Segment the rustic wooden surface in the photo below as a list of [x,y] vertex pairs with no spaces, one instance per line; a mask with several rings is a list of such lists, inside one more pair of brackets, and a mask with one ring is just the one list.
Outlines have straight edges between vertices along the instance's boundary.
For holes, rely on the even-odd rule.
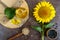
[[[35,6],[40,0],[26,0],[29,6],[30,10],[30,17],[28,21],[20,28],[16,29],[10,29],[6,28],[0,24],[0,40],[8,40],[8,38],[17,33],[21,32],[21,30],[25,27],[29,28],[30,30],[30,34],[28,36],[24,36],[24,35],[15,39],[16,40],[41,40],[41,34],[40,33],[36,31],[31,28],[32,25],[37,26],[39,26],[39,23],[38,25],[32,15],[33,9]],[[55,28],[55,26],[58,33],[57,39],[55,40],[60,40],[60,0],[46,0],[52,3],[56,9],[57,13],[56,11],[56,16],[54,20],[51,22],[55,22],[58,23],[51,28]],[[45,35],[45,40],[50,40],[46,37]]]

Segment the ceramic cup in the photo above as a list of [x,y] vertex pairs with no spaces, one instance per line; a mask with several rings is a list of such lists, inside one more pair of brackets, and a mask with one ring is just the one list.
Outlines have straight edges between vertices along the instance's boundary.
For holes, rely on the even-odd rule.
[[48,38],[48,39],[53,40],[57,39],[57,33],[56,29],[49,29],[46,34]]

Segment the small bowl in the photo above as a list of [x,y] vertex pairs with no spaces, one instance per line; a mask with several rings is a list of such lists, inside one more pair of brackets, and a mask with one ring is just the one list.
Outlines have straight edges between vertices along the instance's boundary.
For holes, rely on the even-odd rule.
[[49,29],[46,34],[47,34],[48,39],[53,40],[57,39],[57,33],[56,29]]

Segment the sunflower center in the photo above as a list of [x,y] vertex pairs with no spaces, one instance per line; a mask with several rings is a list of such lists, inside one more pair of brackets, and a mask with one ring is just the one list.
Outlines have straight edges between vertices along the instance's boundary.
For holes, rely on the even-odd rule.
[[42,18],[44,19],[49,17],[50,13],[50,9],[47,7],[41,7],[38,12],[38,15]]

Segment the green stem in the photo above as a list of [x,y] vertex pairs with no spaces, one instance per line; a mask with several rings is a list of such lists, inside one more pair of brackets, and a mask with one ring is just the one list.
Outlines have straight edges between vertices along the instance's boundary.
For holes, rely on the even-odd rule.
[[44,31],[42,31],[42,40],[44,40]]
[[42,26],[43,31],[40,33],[42,33],[41,37],[42,35],[42,40],[44,40],[44,25],[43,23]]

